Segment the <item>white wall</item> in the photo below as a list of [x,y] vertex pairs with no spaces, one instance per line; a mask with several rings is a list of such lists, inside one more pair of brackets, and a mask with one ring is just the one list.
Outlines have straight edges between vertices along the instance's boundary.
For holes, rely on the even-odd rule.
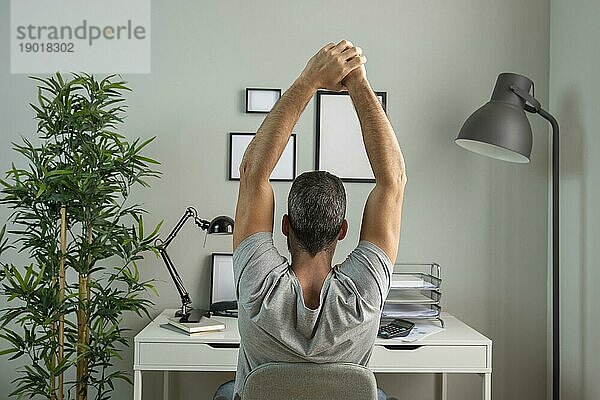
[[561,300],[562,376],[562,394],[564,399],[592,400],[598,398],[600,391],[600,341],[598,334],[600,327],[600,318],[597,307],[597,284],[600,280],[600,271],[597,264],[600,254],[598,239],[600,235],[600,213],[598,207],[600,200],[600,156],[597,151],[600,147],[600,118],[598,106],[600,99],[600,81],[597,68],[600,64],[600,46],[598,40],[600,36],[600,3],[592,0],[552,0],[551,6],[550,99],[551,109],[561,125],[561,237]]
[[[546,104],[548,95],[549,5],[546,0],[515,0],[395,1],[244,1],[210,2],[153,0],[152,5],[152,74],[126,76],[135,91],[130,97],[126,132],[130,137],[158,135],[150,154],[163,161],[164,178],[137,195],[151,212],[150,223],[165,218],[165,228],[173,226],[187,205],[196,205],[204,217],[233,213],[238,184],[226,180],[228,131],[255,131],[263,117],[244,114],[242,92],[246,86],[287,87],[309,58],[324,42],[348,37],[363,48],[369,59],[366,69],[375,89],[388,91],[388,113],[405,154],[409,178],[406,194],[399,261],[435,260],[444,266],[444,307],[494,340],[493,392],[496,399],[541,399],[545,398],[546,339],[547,125],[533,117],[535,141],[531,165],[512,165],[470,154],[452,143],[465,117],[488,99],[498,72],[521,72],[536,81],[536,95]],[[14,156],[7,145],[21,134],[33,136],[33,115],[26,104],[34,98],[34,86],[25,76],[8,73],[8,2],[1,3],[0,82],[0,113],[3,141],[0,151],[0,167],[5,170]],[[210,238],[204,250],[198,245],[204,236],[188,226],[173,245],[172,255],[197,305],[207,302],[210,252],[230,250],[230,238]],[[210,392],[230,374],[177,374],[173,379],[173,394],[182,399],[210,399]],[[432,376],[378,376],[381,385],[398,399],[432,398]],[[342,259],[357,243],[360,214],[371,185],[348,183],[350,233],[338,248],[336,262]],[[314,105],[312,101],[294,131],[298,134],[298,173],[314,168]],[[179,299],[160,260],[148,259],[144,264],[143,276],[161,279],[155,314],[178,303]],[[471,376],[451,376],[449,384],[450,399],[477,399],[480,395],[480,378]],[[0,397],[7,396],[17,363],[0,362]],[[277,233],[290,183],[275,183]],[[156,399],[163,393],[159,374],[147,374],[145,399]],[[140,330],[148,321],[131,317],[127,320],[134,333]],[[118,400],[131,398],[131,388],[123,385],[113,397]],[[131,369],[132,353],[127,350],[122,367]],[[283,236],[277,236],[276,244],[285,251]]]

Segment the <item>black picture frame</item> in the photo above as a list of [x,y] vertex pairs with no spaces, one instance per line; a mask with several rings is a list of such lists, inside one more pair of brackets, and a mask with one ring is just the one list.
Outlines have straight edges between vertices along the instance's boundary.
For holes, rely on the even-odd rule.
[[[346,91],[338,92],[322,90],[318,90],[315,97],[316,105],[316,129],[315,152],[315,169],[320,171],[323,166],[322,158],[326,150],[322,149],[322,139],[324,132],[322,132],[323,126],[322,119],[324,111],[322,101],[325,96],[345,96],[349,98],[349,93]],[[375,183],[375,177],[371,178],[352,176],[347,176],[351,174],[344,174],[343,171],[331,170],[330,172],[338,176],[343,182],[358,183]],[[379,99],[385,112],[387,113],[387,92],[381,91],[374,91]],[[339,143],[347,143],[348,135],[352,133],[344,132],[345,137],[340,137]],[[356,135],[359,135],[362,144],[362,138],[360,130],[360,125],[358,125]],[[347,118],[343,113],[339,118]],[[372,175],[372,172],[369,165],[369,174]],[[356,113],[352,105],[352,112]],[[347,154],[343,157],[352,157]],[[335,132],[327,132],[330,134],[335,134]],[[348,108],[346,112],[351,112]],[[334,149],[339,152],[339,148]],[[367,163],[368,166],[368,159],[366,159]],[[364,146],[360,148],[364,149]]]
[[[245,113],[251,113],[266,114],[270,112],[273,106],[281,97],[282,90],[279,88],[246,88],[245,93]],[[273,94],[276,94],[276,99],[273,103],[269,109],[250,109],[250,97],[253,92],[273,92]]]
[[[240,180],[238,167],[247,145],[242,149],[241,147],[234,150],[234,139],[236,136],[245,137],[254,137],[255,133],[249,132],[230,132],[229,137],[229,152],[228,175],[228,181],[238,181]],[[292,173],[291,177],[281,178],[270,178],[270,181],[275,182],[290,182],[295,179],[297,172],[297,135],[292,132],[288,144],[291,143],[292,147],[291,151]],[[285,149],[279,162],[283,161],[286,154]],[[251,139],[246,141],[249,143]],[[276,172],[277,166],[274,172]]]

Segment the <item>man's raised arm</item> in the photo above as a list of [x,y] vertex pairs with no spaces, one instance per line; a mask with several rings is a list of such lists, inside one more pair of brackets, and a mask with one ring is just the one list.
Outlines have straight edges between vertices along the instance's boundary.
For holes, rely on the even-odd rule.
[[245,152],[240,168],[240,182],[234,229],[233,250],[247,237],[257,232],[273,231],[274,207],[274,197],[269,178],[287,144],[293,128],[310,99],[319,88],[334,90],[344,89],[340,82],[348,73],[361,65],[364,61],[360,48],[354,48],[350,42],[343,40],[339,44],[328,43],[312,57],[301,74],[286,92],[282,96],[265,119]]
[[376,185],[369,195],[364,210],[360,236],[360,240],[366,240],[373,243],[383,250],[394,264],[397,256],[401,221],[401,214],[406,176],[404,160],[394,131],[377,97],[371,88],[366,76],[365,70],[362,66],[349,74],[342,83],[347,87],[357,112],[361,126],[364,144],[376,181]]

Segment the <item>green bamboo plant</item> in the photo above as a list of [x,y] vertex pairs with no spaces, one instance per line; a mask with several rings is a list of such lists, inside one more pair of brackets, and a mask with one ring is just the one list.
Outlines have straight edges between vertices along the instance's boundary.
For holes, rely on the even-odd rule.
[[[7,306],[0,311],[0,337],[8,347],[0,345],[0,355],[25,361],[14,382],[12,396],[46,398],[53,400],[93,398],[99,400],[109,399],[116,380],[130,381],[128,374],[115,368],[113,362],[128,343],[126,329],[122,327],[124,313],[129,312],[147,316],[152,303],[147,292],[154,289],[152,280],[141,280],[137,263],[148,252],[157,253],[152,243],[159,233],[160,223],[148,235],[144,229],[142,205],[126,202],[135,186],[149,187],[147,179],[161,176],[154,166],[159,163],[141,152],[154,138],[129,142],[117,130],[124,117],[126,83],[114,76],[99,80],[88,74],[74,74],[68,80],[57,74],[46,79],[33,77],[38,83],[37,104],[31,104],[37,121],[38,140],[22,139],[21,143],[13,143],[13,148],[26,166],[18,167],[13,163],[1,183],[0,203],[13,210],[8,223],[12,228],[0,230],[0,294],[6,298]],[[23,252],[31,262],[23,267],[7,260],[9,252]]]

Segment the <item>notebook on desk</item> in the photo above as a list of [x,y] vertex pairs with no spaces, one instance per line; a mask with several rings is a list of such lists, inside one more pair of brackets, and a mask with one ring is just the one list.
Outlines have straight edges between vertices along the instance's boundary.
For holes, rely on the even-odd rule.
[[189,334],[192,334],[204,332],[224,330],[226,327],[224,323],[211,318],[203,318],[198,322],[189,323],[185,323],[179,322],[179,317],[167,318],[169,325],[174,327],[179,330]]

